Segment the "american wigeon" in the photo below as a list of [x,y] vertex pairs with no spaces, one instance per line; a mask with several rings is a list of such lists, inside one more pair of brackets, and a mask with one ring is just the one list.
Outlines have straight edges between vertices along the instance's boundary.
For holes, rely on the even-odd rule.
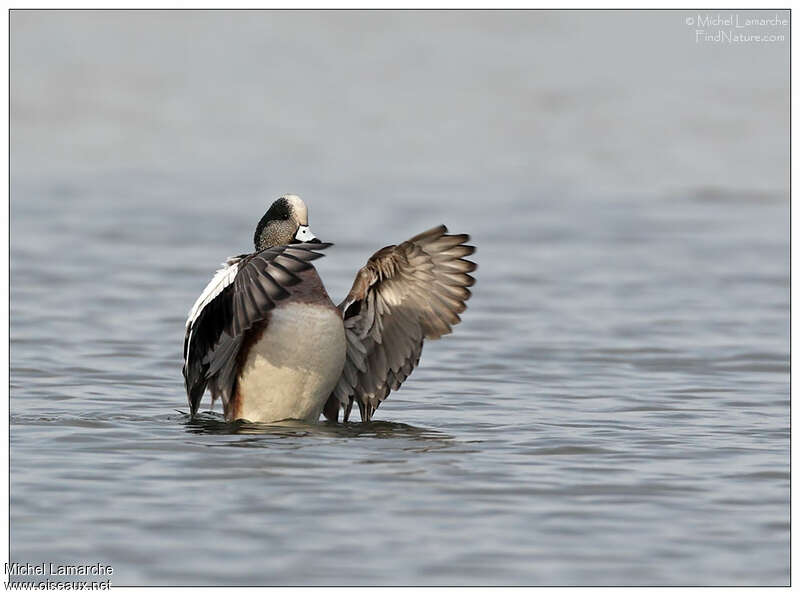
[[367,422],[391,390],[397,390],[419,362],[424,339],[435,339],[450,332],[465,309],[476,264],[463,258],[475,252],[466,234],[450,235],[442,224],[397,245],[387,246],[376,252],[360,270],[346,299],[337,307],[330,299],[312,263],[332,244],[320,242],[309,230],[307,206],[297,195],[285,195],[274,202],[259,222],[254,235],[255,252],[230,258],[217,272],[190,310],[186,325],[183,374],[192,416],[196,414],[206,387],[211,390],[212,402],[221,397],[226,420],[265,422],[288,420],[317,421],[322,413],[335,422],[341,409],[347,422],[354,401],[358,403],[362,420]]

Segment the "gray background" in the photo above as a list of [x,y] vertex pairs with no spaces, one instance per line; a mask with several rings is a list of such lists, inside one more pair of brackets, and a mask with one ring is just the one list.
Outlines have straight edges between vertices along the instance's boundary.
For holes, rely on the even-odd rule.
[[[11,559],[114,565],[114,584],[788,584],[789,125],[788,26],[745,32],[785,34],[785,42],[730,44],[695,43],[697,12],[560,11],[494,12],[239,12],[15,11],[11,12]],[[272,200],[286,191],[305,197],[315,234],[336,244],[317,265],[335,302],[344,297],[356,270],[373,251],[440,223],[472,235],[479,267],[472,300],[453,336],[426,345],[419,370],[378,410],[374,424],[231,428],[216,413],[188,422],[180,368],[184,315],[223,258],[249,250],[254,226]]]

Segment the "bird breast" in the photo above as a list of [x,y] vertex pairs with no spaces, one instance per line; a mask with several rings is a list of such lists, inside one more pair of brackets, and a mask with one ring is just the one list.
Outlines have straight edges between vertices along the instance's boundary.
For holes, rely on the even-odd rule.
[[277,305],[271,313],[266,326],[252,344],[246,354],[238,377],[236,394],[230,419],[243,419],[255,422],[268,422],[290,419],[314,422],[318,420],[327,399],[333,390],[343,369],[346,353],[346,341],[341,313],[334,307],[316,303],[291,302]]

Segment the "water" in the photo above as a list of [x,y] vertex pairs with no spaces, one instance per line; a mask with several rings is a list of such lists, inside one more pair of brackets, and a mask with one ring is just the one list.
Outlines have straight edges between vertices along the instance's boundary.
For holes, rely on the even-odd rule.
[[[12,12],[11,359],[11,552],[14,562],[109,563],[114,584],[788,584],[789,563],[788,43],[698,46],[682,12],[369,13],[349,12],[18,12]],[[295,191],[307,200],[314,233],[336,244],[317,265],[336,302],[345,295],[357,269],[373,251],[441,223],[472,236],[479,268],[470,306],[452,336],[426,344],[420,367],[368,425],[225,425],[218,410],[189,422],[180,371],[184,316],[221,260],[249,249],[254,226],[273,197]]]

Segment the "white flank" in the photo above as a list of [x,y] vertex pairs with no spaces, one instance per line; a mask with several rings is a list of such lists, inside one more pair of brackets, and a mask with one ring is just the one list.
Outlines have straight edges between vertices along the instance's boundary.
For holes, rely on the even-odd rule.
[[214,276],[193,305],[189,313],[186,324],[188,328],[204,308],[229,285],[233,282],[238,271],[240,259],[233,258],[229,258],[226,264],[216,272]]

